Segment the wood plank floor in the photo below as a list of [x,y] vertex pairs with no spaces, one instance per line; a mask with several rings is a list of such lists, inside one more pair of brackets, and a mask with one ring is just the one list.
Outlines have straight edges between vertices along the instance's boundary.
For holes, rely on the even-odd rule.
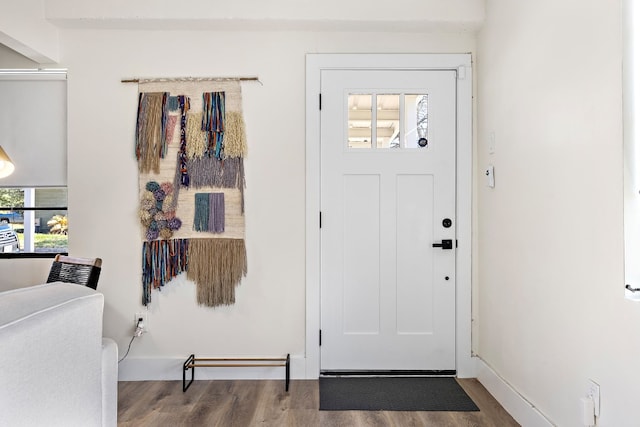
[[457,380],[481,410],[477,412],[413,412],[391,411],[319,411],[318,380],[295,380],[291,382],[289,393],[284,392],[284,382],[276,380],[195,381],[186,393],[182,392],[182,381],[119,382],[118,392],[118,426],[144,427],[149,426],[207,426],[234,427],[267,426],[281,427],[348,426],[375,427],[379,426],[410,427],[426,426],[443,427],[506,427],[519,426],[477,380],[473,379]]

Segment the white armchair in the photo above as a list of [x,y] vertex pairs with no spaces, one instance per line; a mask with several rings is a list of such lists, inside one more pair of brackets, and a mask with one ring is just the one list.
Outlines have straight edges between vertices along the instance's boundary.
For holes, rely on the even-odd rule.
[[0,426],[117,426],[117,346],[113,340],[102,337],[102,328],[104,299],[102,294],[84,286],[65,283],[48,284],[0,292]]

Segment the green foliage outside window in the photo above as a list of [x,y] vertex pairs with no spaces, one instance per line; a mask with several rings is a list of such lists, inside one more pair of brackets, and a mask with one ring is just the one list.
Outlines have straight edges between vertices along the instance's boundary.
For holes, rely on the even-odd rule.
[[24,207],[24,191],[21,189],[0,189],[0,207]]

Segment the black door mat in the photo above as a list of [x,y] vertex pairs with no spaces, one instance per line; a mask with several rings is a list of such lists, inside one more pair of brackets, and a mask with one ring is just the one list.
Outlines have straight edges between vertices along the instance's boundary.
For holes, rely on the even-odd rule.
[[419,377],[398,378],[380,377],[364,378],[342,377],[321,377],[319,381],[320,410],[333,411],[353,410],[374,411],[479,411],[478,408],[453,377]]

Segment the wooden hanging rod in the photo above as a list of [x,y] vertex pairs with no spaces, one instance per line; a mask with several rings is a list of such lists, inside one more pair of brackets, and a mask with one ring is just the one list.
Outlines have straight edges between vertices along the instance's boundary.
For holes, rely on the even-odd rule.
[[168,78],[129,78],[120,80],[123,83],[137,83],[144,82],[142,83],[157,82],[189,82],[212,81],[256,81],[262,85],[262,83],[258,77],[250,76],[246,77],[190,77]]

